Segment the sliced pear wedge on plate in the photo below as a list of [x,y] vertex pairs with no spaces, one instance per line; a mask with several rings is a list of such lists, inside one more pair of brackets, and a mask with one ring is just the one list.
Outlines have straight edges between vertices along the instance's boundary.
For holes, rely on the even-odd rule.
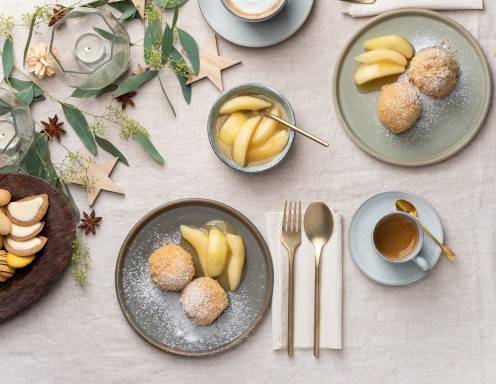
[[364,44],[364,49],[368,50],[381,49],[388,49],[396,51],[400,53],[404,56],[409,59],[413,56],[414,50],[410,42],[403,37],[398,35],[387,35],[367,40]]
[[407,59],[400,53],[396,51],[388,49],[373,49],[375,50],[368,51],[362,54],[355,57],[355,60],[361,63],[369,64],[378,63],[376,62],[386,61],[400,65],[405,66],[407,65]]
[[361,64],[355,73],[354,80],[357,85],[361,85],[370,81],[381,78],[402,73],[406,70],[404,66],[384,61],[385,62],[381,62],[372,64]]

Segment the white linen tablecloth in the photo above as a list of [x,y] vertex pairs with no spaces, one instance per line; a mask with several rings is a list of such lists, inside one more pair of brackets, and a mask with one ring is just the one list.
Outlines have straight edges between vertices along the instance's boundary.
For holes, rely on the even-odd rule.
[[[292,103],[299,125],[330,141],[329,150],[299,136],[289,159],[271,172],[257,176],[238,173],[223,165],[209,147],[206,129],[207,115],[219,92],[206,80],[194,85],[191,107],[184,103],[174,75],[164,73],[164,83],[179,115],[174,120],[155,80],[138,91],[135,109],[128,107],[128,113],[140,119],[150,130],[154,142],[168,163],[162,168],[147,156],[137,143],[119,140],[117,131],[108,131],[132,166],[118,165],[111,176],[127,193],[126,197],[103,193],[95,203],[96,214],[103,217],[101,231],[87,239],[94,255],[88,287],[78,289],[68,271],[41,300],[0,326],[0,380],[1,384],[186,383],[205,384],[213,382],[235,384],[259,383],[408,384],[494,384],[496,380],[496,254],[496,117],[493,108],[483,129],[468,148],[452,159],[434,166],[411,169],[389,166],[371,158],[356,147],[341,128],[332,106],[330,76],[343,45],[366,21],[342,15],[340,1],[319,0],[304,27],[295,36],[274,48],[244,49],[218,39],[221,55],[242,59],[243,63],[223,73],[226,88],[248,81],[261,81],[281,90]],[[270,311],[250,338],[233,350],[211,358],[189,359],[169,355],[148,344],[133,331],[121,313],[115,293],[114,272],[118,250],[128,231],[149,210],[172,199],[199,197],[218,199],[242,211],[264,232],[265,213],[279,208],[285,199],[328,200],[343,216],[345,234],[354,211],[368,196],[387,189],[410,190],[428,199],[441,215],[448,244],[460,257],[453,265],[442,259],[429,276],[414,285],[392,288],[373,283],[356,268],[350,258],[345,235],[343,261],[344,302],[343,309],[343,351],[323,351],[317,361],[310,351],[296,351],[294,358],[288,358],[285,351],[272,351]],[[486,1],[484,11],[446,12],[473,33],[488,55],[494,77],[496,1]],[[204,44],[212,33],[202,17],[196,1],[190,0],[181,9],[179,24]],[[1,13],[20,16],[46,0],[1,0]],[[59,105],[47,102],[34,106],[35,117],[41,121],[57,112],[63,118]],[[27,30],[15,28],[17,62],[21,61]],[[109,96],[93,100],[72,101],[99,113]],[[72,93],[55,78],[45,81],[48,87],[62,98]],[[64,145],[74,149],[84,149],[68,125]],[[130,26],[132,41],[140,41],[144,30],[138,20]],[[73,192],[82,209],[87,210],[84,191],[74,186]],[[56,159],[63,157],[63,150],[52,143]],[[139,58],[140,46],[135,46],[133,66]]]

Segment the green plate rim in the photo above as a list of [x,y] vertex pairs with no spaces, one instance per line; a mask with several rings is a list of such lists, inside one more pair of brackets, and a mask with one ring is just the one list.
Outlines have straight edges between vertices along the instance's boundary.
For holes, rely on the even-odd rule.
[[[338,57],[337,63],[335,67],[332,79],[332,97],[334,108],[341,126],[356,145],[369,155],[385,163],[393,165],[408,167],[414,167],[430,165],[438,163],[448,159],[457,154],[470,144],[482,127],[488,115],[492,98],[492,76],[486,55],[477,41],[468,30],[454,20],[437,12],[425,9],[409,8],[387,12],[372,19],[363,26],[359,31],[355,33],[342,50]],[[358,137],[354,131],[347,123],[341,110],[340,101],[338,98],[338,83],[345,56],[359,37],[368,29],[388,19],[405,15],[417,15],[430,17],[439,21],[447,24],[456,30],[465,38],[466,38],[482,61],[485,78],[489,87],[487,96],[484,102],[484,108],[478,120],[474,124],[469,135],[465,137],[446,151],[429,160],[409,161],[395,160],[372,149]]]
[[[214,355],[229,350],[245,341],[247,337],[251,335],[259,323],[265,315],[270,305],[272,296],[274,277],[272,258],[268,247],[265,240],[259,231],[255,226],[245,215],[233,208],[223,203],[208,199],[196,198],[186,198],[172,201],[155,208],[143,216],[132,228],[124,240],[120,249],[116,263],[115,272],[115,288],[120,308],[131,327],[145,340],[156,347],[164,351],[177,355],[188,357],[201,357]],[[161,213],[168,211],[172,209],[189,205],[201,205],[222,210],[233,216],[238,220],[243,223],[254,236],[262,249],[264,258],[266,263],[268,279],[263,302],[255,318],[251,324],[243,333],[226,344],[220,347],[203,352],[190,352],[177,348],[173,348],[153,339],[140,330],[136,323],[129,314],[125,304],[123,294],[120,288],[120,283],[122,279],[122,268],[129,244],[144,225]]]

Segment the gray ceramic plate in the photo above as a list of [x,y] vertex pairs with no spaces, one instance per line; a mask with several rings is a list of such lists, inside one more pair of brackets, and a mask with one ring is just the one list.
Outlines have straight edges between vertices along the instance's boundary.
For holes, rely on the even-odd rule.
[[213,30],[222,37],[234,44],[247,47],[264,47],[274,45],[285,40],[297,32],[307,19],[313,6],[313,0],[289,0],[287,5],[275,16],[267,21],[254,23],[244,21],[230,13],[225,7],[220,0],[198,0],[199,6],[204,18]]
[[[344,50],[334,72],[333,85],[333,93],[334,105],[342,126],[358,146],[368,154],[387,163],[405,166],[416,166],[432,164],[446,159],[463,149],[474,137],[481,127],[489,110],[491,98],[491,75],[485,56],[476,40],[461,26],[452,20],[435,12],[422,10],[402,10],[387,13],[373,19],[353,37]],[[363,44],[365,40],[387,34],[401,34],[411,41],[417,51],[423,48],[448,43],[456,50],[456,57],[461,69],[460,81],[454,91],[446,99],[436,100],[423,95],[424,113],[413,128],[401,135],[394,135],[382,126],[376,115],[378,92],[360,93],[354,83],[353,76],[359,64],[352,58],[363,52]]]
[[[150,212],[134,226],[122,245],[117,262],[115,275],[117,296],[124,315],[134,329],[149,342],[159,348],[172,353],[188,356],[202,356],[224,351],[240,343],[252,332],[265,313],[270,303],[273,284],[273,268],[269,250],[262,236],[251,222],[239,212],[223,204],[214,201],[198,199],[187,199],[169,203]],[[229,307],[211,326],[196,326],[185,317],[179,301],[179,293],[161,291],[150,281],[148,267],[148,256],[157,248],[168,242],[180,242],[179,224],[200,226],[213,219],[224,220],[232,224],[245,243],[246,255],[246,274],[238,290],[232,293],[228,293]]]
[[[395,210],[395,200],[404,199],[414,204],[417,209],[420,221],[442,242],[443,238],[443,231],[440,219],[435,210],[427,201],[419,196],[409,192],[391,191],[377,194],[366,201],[358,208],[351,221],[349,232],[349,244],[350,254],[357,267],[366,275],[373,280],[386,285],[404,285],[412,283],[426,276],[430,271],[425,272],[411,262],[400,264],[389,263],[376,254],[372,242],[372,232],[378,220],[386,214]],[[423,246],[420,253],[433,269],[437,263],[441,253],[440,248],[429,238],[425,235]]]

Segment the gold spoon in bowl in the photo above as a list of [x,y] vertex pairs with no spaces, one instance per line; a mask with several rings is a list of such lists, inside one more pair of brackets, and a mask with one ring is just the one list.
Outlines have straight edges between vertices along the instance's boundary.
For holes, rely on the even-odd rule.
[[426,234],[441,248],[442,252],[450,261],[455,261],[456,257],[455,253],[446,245],[442,244],[427,228],[419,221],[417,211],[414,205],[407,201],[402,199],[398,199],[395,203],[396,209],[399,211],[405,212],[416,218],[419,223]]
[[309,205],[306,210],[304,217],[304,227],[306,236],[313,245],[316,251],[315,262],[315,287],[314,310],[314,356],[318,357],[320,349],[320,261],[322,249],[332,236],[333,228],[333,217],[331,212],[327,205],[321,202],[317,202]]

